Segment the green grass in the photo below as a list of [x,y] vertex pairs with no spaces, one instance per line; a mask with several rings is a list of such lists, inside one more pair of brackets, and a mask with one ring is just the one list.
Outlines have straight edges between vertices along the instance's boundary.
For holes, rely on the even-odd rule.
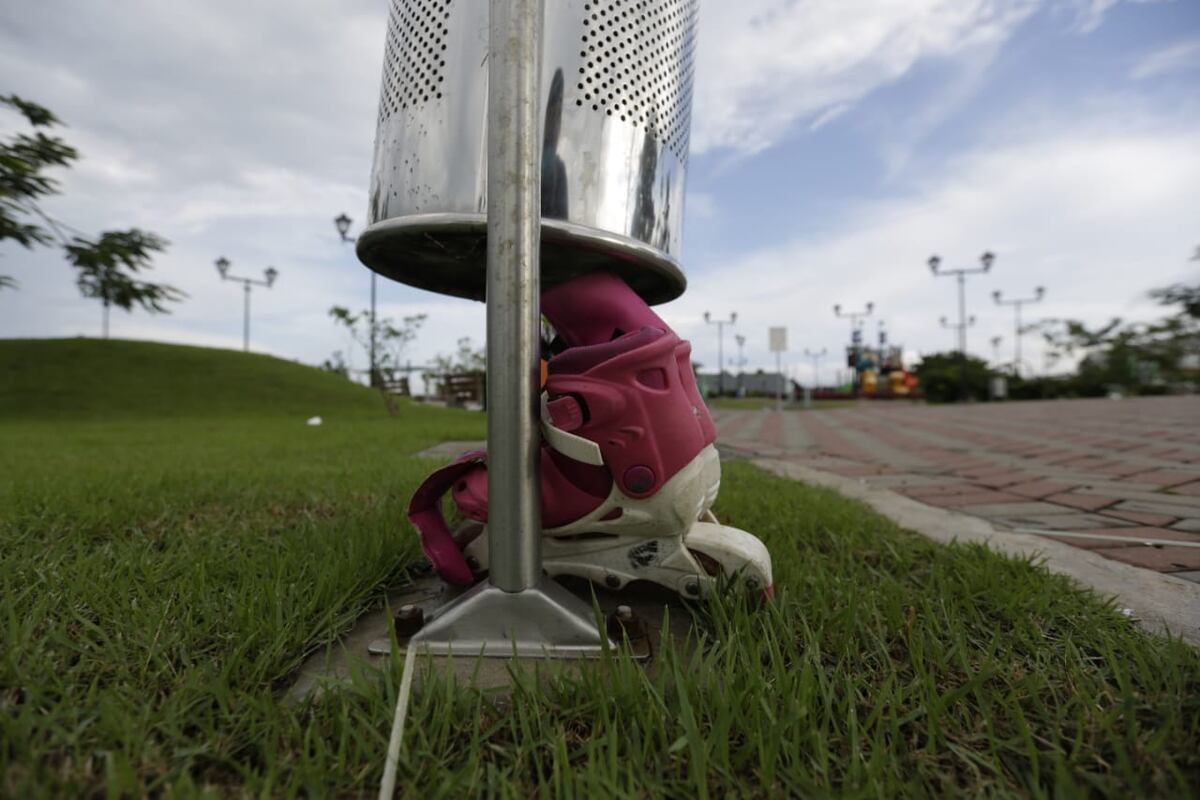
[[82,339],[0,340],[0,419],[133,419],[172,417],[220,417],[270,414],[321,415],[333,410],[374,412],[383,406],[378,394],[335,375],[266,355],[240,353],[224,350],[149,342]]
[[[600,665],[583,679],[557,681],[547,689],[519,686],[510,702],[433,680],[414,694],[400,776],[404,796],[773,796],[788,795],[1195,796],[1200,789],[1200,656],[1177,641],[1144,635],[1109,605],[1033,565],[967,546],[943,547],[901,530],[852,501],[735,463],[726,466],[718,511],[726,521],[762,536],[775,558],[777,601],[753,610],[733,594],[699,608],[702,646],[689,658],[666,652],[654,677],[622,658]],[[310,429],[267,397],[264,407],[240,413],[102,418],[99,406],[83,421],[6,416],[0,428],[0,794],[16,797],[169,795],[370,796],[378,783],[401,665],[299,706],[281,702],[280,692],[305,655],[325,645],[402,580],[417,551],[402,514],[409,494],[430,466],[410,454],[438,440],[482,438],[482,415],[404,405],[397,419],[350,399],[325,411],[326,425]]]

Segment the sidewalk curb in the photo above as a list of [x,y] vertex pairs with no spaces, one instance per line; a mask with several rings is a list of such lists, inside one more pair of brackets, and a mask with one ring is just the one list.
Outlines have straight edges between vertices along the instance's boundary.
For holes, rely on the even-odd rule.
[[750,462],[777,475],[832,489],[845,496],[859,500],[900,525],[942,543],[957,541],[981,543],[1000,553],[1017,556],[1039,556],[1051,571],[1066,575],[1106,597],[1114,598],[1120,607],[1130,609],[1141,627],[1153,633],[1168,632],[1200,648],[1200,584],[1112,560],[1083,549],[1039,536],[1000,529],[981,518],[927,505],[886,489],[873,487],[860,480],[819,471],[796,463],[766,458],[752,458]]

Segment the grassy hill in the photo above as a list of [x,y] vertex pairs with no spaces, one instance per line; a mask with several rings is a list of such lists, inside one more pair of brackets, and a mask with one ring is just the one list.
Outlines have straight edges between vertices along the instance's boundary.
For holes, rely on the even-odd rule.
[[383,413],[382,402],[376,392],[328,372],[269,356],[218,349],[149,342],[81,339],[0,340],[0,419],[55,419],[181,417],[258,414],[303,416],[356,413]]

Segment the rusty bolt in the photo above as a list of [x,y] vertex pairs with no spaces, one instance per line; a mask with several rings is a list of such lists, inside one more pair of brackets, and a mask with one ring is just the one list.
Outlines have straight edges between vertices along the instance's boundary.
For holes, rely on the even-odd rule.
[[647,637],[646,628],[640,617],[634,613],[629,606],[621,605],[614,613],[609,615],[606,628],[610,637],[617,641],[627,637],[631,642]]
[[395,629],[398,638],[410,638],[421,630],[424,623],[424,613],[421,607],[411,604],[402,605],[395,617]]

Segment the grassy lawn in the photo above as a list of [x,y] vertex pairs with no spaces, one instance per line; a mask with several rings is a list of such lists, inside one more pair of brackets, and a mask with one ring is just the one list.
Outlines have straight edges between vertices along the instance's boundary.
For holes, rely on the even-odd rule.
[[[244,393],[241,353],[193,353],[211,372],[185,399],[162,394],[167,412],[120,413],[91,396],[83,419],[70,421],[70,408],[0,396],[0,794],[16,797],[176,795],[367,795],[378,785],[401,665],[307,704],[285,705],[279,693],[305,655],[325,645],[402,580],[418,549],[402,514],[409,494],[431,465],[410,455],[437,440],[482,438],[482,415],[410,406],[388,419],[371,392],[277,361],[279,392],[237,412],[229,408]],[[759,610],[730,595],[698,609],[703,646],[688,659],[667,652],[654,679],[621,658],[543,691],[521,686],[510,701],[433,681],[413,696],[399,785],[407,797],[566,796],[993,795],[1195,796],[1200,790],[1200,656],[1177,641],[1144,636],[1113,608],[1039,568],[973,547],[935,545],[826,490],[808,487],[735,463],[727,465],[718,510],[725,520],[762,536],[774,556],[778,598]],[[21,373],[26,394],[56,383],[34,373],[54,369],[53,347],[19,367],[0,345],[0,375]],[[163,365],[148,357],[137,369],[113,362],[115,386],[155,388]],[[319,429],[302,424],[311,412],[326,418]]]

